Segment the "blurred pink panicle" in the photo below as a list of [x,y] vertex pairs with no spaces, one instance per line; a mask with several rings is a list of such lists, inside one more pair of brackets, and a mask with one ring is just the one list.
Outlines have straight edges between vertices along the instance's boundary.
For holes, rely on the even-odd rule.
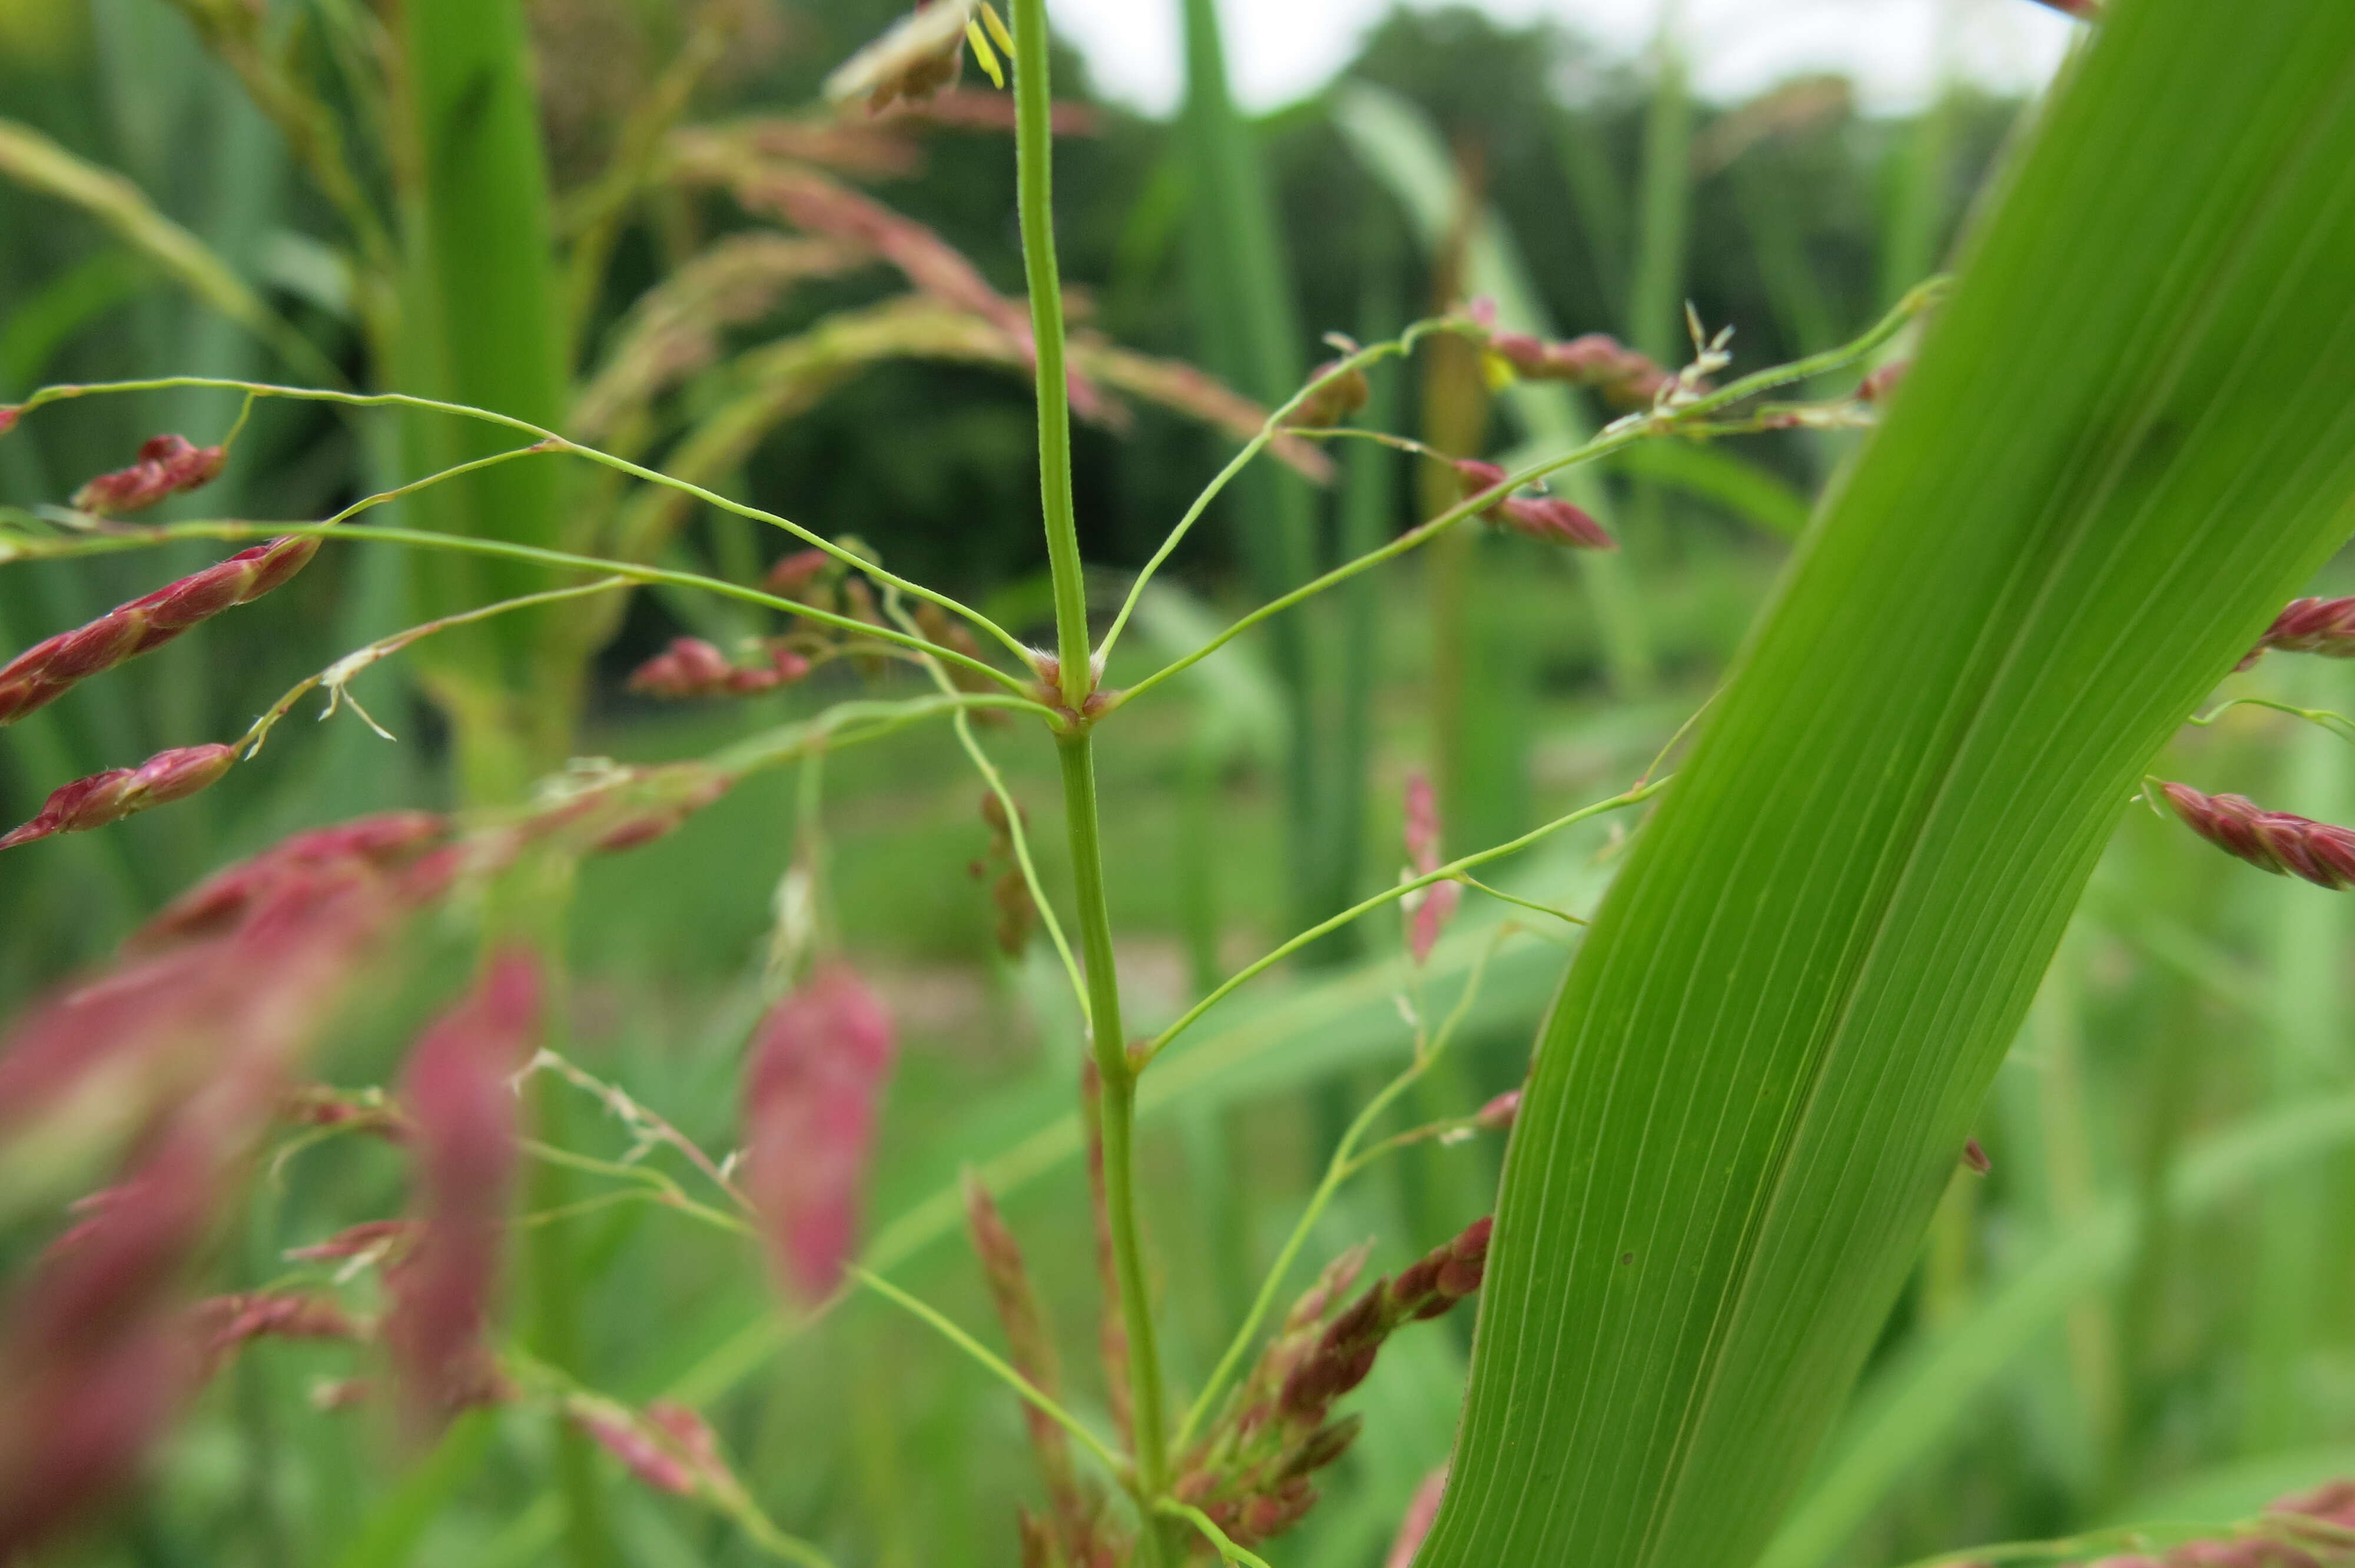
[[80,511],[101,514],[119,514],[141,510],[208,483],[220,473],[226,460],[225,449],[219,446],[197,448],[177,433],[153,436],[141,446],[134,465],[89,480],[73,496],[73,505]]
[[1411,1568],[1436,1519],[1448,1473],[1447,1467],[1444,1464],[1428,1474],[1412,1496],[1384,1564],[1386,1568]]
[[222,745],[207,745],[161,751],[136,768],[113,769],[67,783],[53,791],[36,818],[0,837],[0,851],[58,834],[92,831],[156,806],[184,799],[217,782],[237,760],[236,748]]
[[521,950],[507,950],[495,957],[474,991],[421,1037],[403,1071],[400,1098],[414,1122],[415,1202],[421,1224],[413,1246],[390,1274],[392,1302],[385,1330],[411,1419],[429,1430],[457,1409],[488,1397],[497,1380],[483,1335],[494,1297],[517,1152],[517,1110],[512,1078],[523,1067],[538,1034],[541,989],[537,960]]
[[767,691],[797,681],[808,673],[811,664],[805,657],[783,647],[765,651],[762,662],[747,667],[735,664],[714,644],[697,638],[682,637],[675,640],[665,652],[641,664],[629,677],[627,686],[630,691],[672,699],[748,694]]
[[823,968],[773,1008],[756,1031],[748,1063],[743,1110],[745,1185],[767,1231],[772,1251],[790,1291],[807,1301],[820,1300],[836,1287],[853,1246],[879,1100],[896,1055],[892,1023],[880,1002],[847,965],[837,961]]
[[[1437,871],[1442,863],[1440,817],[1435,791],[1428,777],[1419,771],[1410,775],[1406,782],[1403,837],[1411,867],[1417,877]],[[1410,906],[1410,946],[1416,964],[1426,961],[1443,929],[1461,902],[1462,886],[1454,881],[1444,881],[1426,886]]]

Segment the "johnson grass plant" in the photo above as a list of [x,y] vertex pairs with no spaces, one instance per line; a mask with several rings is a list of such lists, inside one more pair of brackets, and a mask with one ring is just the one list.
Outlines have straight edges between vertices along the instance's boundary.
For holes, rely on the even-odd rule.
[[[1665,358],[1538,321],[1468,169],[1392,103],[1341,109],[1353,137],[1464,285],[1395,334],[1349,340],[1270,409],[1083,333],[1065,301],[1047,0],[932,0],[849,56],[829,79],[837,108],[749,127],[677,128],[728,16],[692,39],[600,184],[551,217],[518,15],[413,5],[379,47],[389,222],[346,156],[342,109],[242,10],[190,8],[349,226],[374,374],[397,391],[163,374],[52,386],[0,410],[0,440],[71,409],[166,391],[215,421],[197,434],[126,432],[125,463],[5,516],[8,568],[239,547],[34,642],[0,669],[0,726],[37,722],[105,694],[168,641],[231,648],[257,602],[304,595],[330,553],[399,552],[412,618],[348,646],[246,726],[47,783],[7,861],[236,790],[306,704],[389,735],[352,683],[421,658],[450,730],[460,802],[315,826],[232,860],[161,905],[105,967],[52,992],[0,1052],[0,1558],[171,1560],[147,1476],[222,1397],[247,1411],[248,1442],[310,1446],[310,1496],[255,1467],[256,1561],[915,1561],[883,1308],[987,1379],[1034,1468],[957,1559],[1043,1567],[1277,1562],[1825,1564],[2017,1357],[2066,1340],[2039,1401],[2040,1458],[2090,1504],[2086,1529],[1936,1559],[2292,1568],[2355,1561],[2349,1465],[2325,1450],[2253,1499],[2119,1520],[2137,1443],[2169,1424],[2127,1408],[2166,1330],[2140,1315],[2180,1268],[2167,1228],[2251,1182],[2296,1176],[2355,1142],[2355,1109],[2329,1071],[2298,1071],[2328,1014],[2308,1016],[2153,906],[2114,916],[2184,985],[2281,1031],[2278,1103],[2184,1143],[2197,1039],[2104,1079],[2156,1084],[2137,1182],[2091,1192],[2079,992],[2062,932],[2139,800],[2242,861],[2321,889],[2355,886],[2355,829],[2157,776],[2169,737],[2265,715],[2355,738],[2319,680],[2270,696],[2220,683],[2355,652],[2335,598],[2295,600],[2355,523],[2355,19],[2328,7],[2220,16],[2196,0],[2115,0],[2020,139],[1953,274],[1918,280],[1847,344],[1743,368],[1737,325],[1683,309],[1684,342]],[[1479,532],[1598,557],[1617,546],[1583,496],[1643,453],[1796,430],[1862,436],[1723,679],[1644,736],[1613,786],[1529,831],[1472,847],[1451,832],[1451,792],[1403,787],[1396,881],[1255,953],[1177,1005],[1139,1001],[1122,736],[1317,599]],[[845,941],[845,780],[890,736],[970,771],[995,938],[1039,1016],[1072,1022],[1039,1095],[1078,1103],[980,1153],[953,1181],[869,1224],[900,1054],[895,990]],[[1027,368],[1047,565],[1044,646],[1028,622],[902,577],[885,520],[791,518],[727,493],[762,433],[807,407],[848,365],[913,353]],[[575,895],[791,772],[792,824],[730,853],[773,855],[771,933],[718,1024],[725,1115],[660,1075],[590,1063],[571,1037],[601,978],[566,962]],[[1209,1330],[1178,1321],[1178,1283],[1231,1265],[1218,1238],[1154,1226],[1146,1115],[1214,1115],[1319,1063],[1358,1067],[1359,1096]],[[1339,444],[1416,464],[1430,501],[1411,524],[1165,652],[1164,567],[1257,462],[1325,478]],[[922,111],[969,69],[1008,85],[1027,311],[936,234],[836,180],[826,160],[877,155],[872,116]],[[1135,572],[1090,580],[1074,486],[1072,418],[1153,397],[1234,429],[1241,443]],[[2341,1436],[2299,1380],[2326,1340],[2341,1250],[2311,1195],[2268,1213],[2250,1430],[2307,1444]],[[346,413],[384,482],[316,519],[139,521],[251,462],[252,421],[287,403]],[[624,761],[570,756],[591,652],[655,591],[735,630],[635,663],[626,685],[729,715],[698,753]],[[799,229],[690,250],[581,355],[618,212],[659,179],[719,186]],[[746,295],[879,257],[920,296],[748,351],[677,415],[661,399],[717,358]],[[1477,368],[1531,438],[1505,461],[1355,421],[1432,361]],[[144,211],[38,141],[9,143],[17,175],[110,219],[200,282],[207,263]],[[1977,1186],[2032,1166],[2044,1220],[2026,1262],[1984,1277],[1971,1260]],[[612,1265],[636,1230],[657,1227],[719,1300],[719,1330],[647,1319],[670,1282]],[[1371,1182],[1412,1169],[1419,1234],[1386,1272],[1337,1236]],[[816,1480],[774,1464],[800,1428],[847,1428],[868,1518],[815,1510]],[[1685,185],[1682,82],[1660,83],[1644,297]],[[1240,994],[1339,930],[1388,955],[1253,1014]],[[796,1344],[840,1346],[835,1394],[779,1383],[752,1426],[723,1408]],[[1552,984],[1524,1083],[1474,1086],[1466,1037],[1534,1014]],[[962,1229],[995,1323],[917,1288],[907,1266]],[[1982,1107],[2050,964],[2032,1086],[1995,1131]],[[1424,1417],[1388,1372],[1431,1372],[1448,1409],[1460,1341],[1433,1320],[1476,1312],[1460,1427]],[[666,1349],[652,1370],[593,1330],[591,1297]],[[1059,1233],[1009,1207],[1043,1177],[1077,1194]],[[687,518],[786,537],[687,556]],[[452,1524],[472,1487],[523,1499],[491,1529]],[[1316,1523],[1322,1490],[1362,1462],[1346,1530]],[[2276,957],[2296,987],[2328,983],[2289,922]],[[1506,1140],[1491,1196],[1448,1151]],[[1533,860],[1561,834],[1610,823],[1594,853]],[[1092,1287],[1083,1330],[1036,1261]],[[268,308],[215,279],[203,288],[273,336]],[[1625,578],[1590,576],[1597,613],[1626,613]]]

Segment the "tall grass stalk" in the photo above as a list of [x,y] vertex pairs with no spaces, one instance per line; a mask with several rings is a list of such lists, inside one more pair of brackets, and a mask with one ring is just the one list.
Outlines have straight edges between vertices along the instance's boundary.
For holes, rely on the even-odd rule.
[[[1088,705],[1095,684],[1070,467],[1070,414],[1064,361],[1064,324],[1052,215],[1053,132],[1045,0],[1014,0],[1019,213],[1035,344],[1041,498],[1053,579],[1061,700],[1070,718],[1057,739],[1088,992],[1089,1041],[1100,1085],[1105,1196],[1120,1311],[1128,1339],[1136,1487],[1143,1499],[1161,1497],[1169,1479],[1165,1407],[1156,1328],[1146,1280],[1135,1188],[1135,1076],[1121,1020],[1121,992],[1113,944]],[[1156,1568],[1167,1560],[1160,1526],[1148,1511],[1139,1535],[1144,1568]]]

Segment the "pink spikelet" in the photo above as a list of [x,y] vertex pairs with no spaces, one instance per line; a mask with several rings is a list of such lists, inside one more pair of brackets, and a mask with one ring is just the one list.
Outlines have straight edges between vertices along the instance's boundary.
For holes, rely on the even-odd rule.
[[2180,783],[2166,782],[2160,788],[2178,815],[2200,835],[2233,856],[2276,874],[2290,874],[2335,891],[2355,886],[2355,831],[2284,812],[2265,810],[2238,794],[2207,795]]
[[879,1099],[896,1057],[893,1027],[884,1007],[847,964],[828,963],[775,1005],[758,1026],[748,1060],[743,1106],[744,1185],[761,1219],[782,1281],[791,1294],[807,1302],[821,1299],[836,1287],[853,1247]]
[[390,812],[295,834],[248,859],[221,870],[172,901],[130,939],[131,951],[156,951],[234,928],[279,890],[317,876],[352,876],[396,885],[400,874],[449,837],[449,820],[433,813],[406,810]]
[[2355,658],[2355,598],[2327,599],[2305,598],[2293,601],[2284,609],[2235,668],[2245,671],[2269,650],[2316,653],[2333,658]]
[[[1427,776],[1418,771],[1408,778],[1405,793],[1404,842],[1412,869],[1416,876],[1429,875],[1442,865],[1440,818],[1435,792]],[[1433,884],[1408,902],[1410,949],[1417,965],[1426,962],[1443,929],[1461,902],[1462,886],[1453,880]]]
[[1444,1464],[1428,1474],[1412,1496],[1385,1562],[1385,1568],[1411,1568],[1436,1520],[1449,1470]]
[[419,1228],[413,1246],[389,1276],[392,1301],[385,1328],[409,1417],[419,1430],[432,1430],[453,1411],[495,1396],[498,1379],[483,1336],[492,1306],[517,1157],[517,1108],[513,1083],[538,1035],[541,988],[536,961],[518,950],[496,956],[474,993],[429,1029],[414,1048],[402,1075],[401,1098],[412,1119]]
[[744,667],[732,662],[717,646],[699,639],[683,637],[674,641],[665,652],[641,664],[627,680],[629,691],[672,699],[748,694],[771,690],[801,679],[810,669],[809,660],[785,648],[768,650],[761,662]]
[[38,815],[0,838],[0,851],[61,833],[86,832],[105,826],[144,810],[186,798],[217,782],[238,758],[234,747],[221,745],[208,745],[162,751],[134,768],[117,768],[69,782],[52,792]]
[[141,446],[135,464],[90,480],[73,495],[75,509],[101,515],[143,510],[174,495],[199,488],[216,479],[226,463],[226,450],[219,446],[197,448],[177,433],[153,436]]
[[11,723],[53,701],[76,683],[165,644],[202,621],[267,594],[294,576],[316,555],[319,539],[303,535],[252,546],[218,563],[119,606],[96,620],[51,637],[0,667],[0,724]]
[[[1615,550],[1615,541],[1594,517],[1567,500],[1549,495],[1519,495],[1499,492],[1480,514],[1490,521],[1539,540],[1574,548]],[[1475,460],[1458,460],[1455,464],[1463,493],[1468,500],[1498,490],[1509,477],[1498,465]]]

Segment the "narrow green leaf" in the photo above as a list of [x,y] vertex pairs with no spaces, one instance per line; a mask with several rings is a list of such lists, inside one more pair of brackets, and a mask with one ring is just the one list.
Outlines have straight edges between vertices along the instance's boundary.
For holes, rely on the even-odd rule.
[[252,333],[302,375],[334,386],[343,380],[334,366],[194,234],[159,211],[133,182],[119,174],[82,159],[31,126],[0,119],[0,175],[27,188],[80,208],[165,272],[190,294]]
[[[1829,1560],[1897,1482],[1916,1472],[1958,1436],[1978,1396],[2076,1305],[2125,1274],[2144,1220],[2129,1199],[2112,1200],[2084,1223],[2062,1233],[1951,1324],[1909,1346],[1868,1386],[1835,1439],[1824,1466],[1785,1521],[1755,1568],[1814,1568]],[[2343,1150],[2355,1139],[2355,1097],[2341,1094],[2251,1119],[2190,1150],[2163,1195],[2172,1219],[2201,1213],[2257,1182],[2291,1177],[2309,1163]],[[2146,1510],[2131,1510],[2123,1519],[2164,1517]]]
[[[2197,0],[2121,0],[2051,105],[1881,432],[1815,527],[1687,768],[1641,839],[1564,983],[1508,1154],[1455,1476],[1424,1565],[1598,1563],[1622,1568],[1740,1568],[1765,1542],[1896,1298],[1974,1116],[2094,863],[2150,756],[2350,527],[2355,461],[2355,9],[2309,6],[2222,12]],[[2199,115],[2152,116],[2149,104],[2189,102]]]

